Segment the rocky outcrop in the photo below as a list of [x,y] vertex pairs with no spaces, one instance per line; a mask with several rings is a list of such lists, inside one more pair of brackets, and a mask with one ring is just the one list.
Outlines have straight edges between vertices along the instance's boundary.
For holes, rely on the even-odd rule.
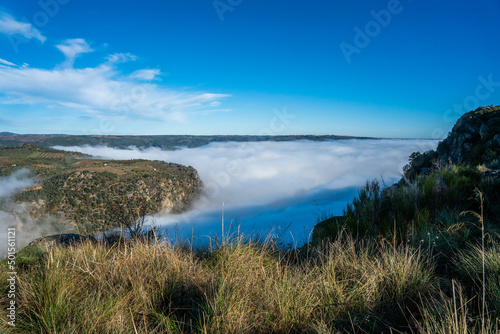
[[410,163],[404,168],[405,176],[410,178],[420,174],[425,174],[431,171],[434,166],[444,166],[449,164],[462,165],[469,165],[473,166],[484,165],[486,169],[495,170],[500,169],[500,106],[486,106],[469,112],[460,117],[447,137],[447,138],[440,142],[436,151],[430,151],[423,153],[413,153],[410,157]]
[[464,114],[456,123],[448,137],[439,144],[437,150],[437,158],[441,163],[445,163],[477,165],[483,164],[487,166],[498,167],[500,155],[500,106],[490,106],[486,107],[482,107]]

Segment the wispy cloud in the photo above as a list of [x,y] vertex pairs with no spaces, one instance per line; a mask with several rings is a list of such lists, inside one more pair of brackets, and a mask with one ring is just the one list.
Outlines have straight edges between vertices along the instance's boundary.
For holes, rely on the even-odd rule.
[[16,66],[15,64],[0,58],[0,64],[10,66]]
[[84,39],[79,38],[75,39],[67,39],[61,44],[55,45],[66,57],[66,59],[62,66],[72,67],[74,63],[75,58],[79,56],[80,54],[85,53],[93,52],[94,51],[88,44]]
[[158,69],[141,69],[143,70],[138,70],[132,73],[130,76],[133,79],[137,79],[147,81],[151,81],[157,78],[160,74],[160,70]]
[[117,68],[117,64],[136,59],[132,54],[114,54],[107,57],[107,61],[95,67],[77,68],[72,67],[75,58],[83,53],[94,51],[84,39],[69,39],[56,46],[66,57],[65,66],[47,69],[19,66],[4,60],[0,60],[0,91],[4,92],[4,97],[0,99],[1,104],[35,105],[40,104],[52,109],[56,106],[75,115],[90,114],[99,119],[104,118],[115,121],[124,121],[138,118],[159,121],[185,121],[192,115],[220,104],[219,100],[229,95],[182,90],[168,89],[157,84],[149,83],[162,73],[157,69],[143,69],[136,71],[129,75],[125,75]]
[[137,58],[136,56],[129,53],[117,53],[109,55],[105,58],[111,63],[123,63],[131,61],[135,61]]
[[16,20],[15,18],[8,14],[0,11],[0,33],[4,34],[9,36],[18,34],[28,39],[34,38],[38,40],[43,43],[46,41],[46,37],[41,34],[40,31],[35,28],[29,23],[21,22]]
[[[101,64],[92,67],[76,68],[74,59],[95,51],[87,40],[80,38],[70,38],[62,41],[54,46],[66,56],[64,62],[54,68],[34,68],[25,63],[18,65],[0,57],[0,104],[9,105],[26,105],[37,106],[37,112],[47,108],[52,112],[57,111],[59,117],[65,117],[64,112],[73,117],[91,117],[95,119],[124,123],[137,120],[185,122],[193,116],[220,105],[220,99],[229,96],[225,94],[214,94],[186,89],[167,88],[159,84],[159,77],[164,74],[158,69],[140,69],[124,74],[119,68],[120,64],[135,61],[139,58],[129,52],[108,54]],[[48,39],[31,24],[19,21],[10,14],[0,11],[0,34],[11,35],[21,35],[28,39],[36,39],[43,43]]]

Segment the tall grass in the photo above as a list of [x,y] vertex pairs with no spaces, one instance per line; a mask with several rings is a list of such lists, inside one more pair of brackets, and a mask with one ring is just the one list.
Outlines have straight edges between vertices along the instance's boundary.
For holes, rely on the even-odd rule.
[[[276,333],[329,331],[374,330],[378,332],[408,326],[403,319],[418,311],[419,296],[431,297],[436,288],[432,272],[421,255],[409,247],[392,248],[384,244],[362,244],[347,235],[304,257],[296,251],[283,252],[263,243],[234,241],[225,244],[218,249],[193,252],[177,247],[144,241],[135,241],[119,246],[110,247],[103,244],[87,244],[77,247],[50,249],[18,273],[19,293],[17,327],[10,327],[3,318],[0,324],[0,331],[18,333]],[[7,305],[6,295],[0,297],[2,307]],[[6,287],[2,276],[2,290]]]
[[[313,239],[315,245],[326,239],[334,240],[343,233],[351,234],[356,238],[365,240],[392,241],[393,247],[410,247],[423,257],[427,267],[432,268],[436,277],[433,281],[440,292],[439,298],[421,300],[422,305],[418,316],[411,311],[419,329],[424,332],[492,332],[497,325],[495,321],[500,315],[500,293],[498,285],[500,278],[497,268],[500,257],[497,250],[498,246],[500,222],[500,182],[499,178],[483,177],[481,170],[472,167],[451,165],[433,171],[427,175],[420,175],[412,179],[403,179],[399,184],[386,188],[380,187],[377,181],[368,182],[360,191],[358,196],[347,206],[342,217],[335,217],[323,222],[316,227]],[[457,306],[456,289],[460,285],[461,310],[467,310],[461,319],[456,313],[449,314],[449,304]],[[459,322],[457,318],[464,320],[467,314],[467,322]],[[389,228],[392,221],[394,228]]]
[[437,298],[427,302],[421,310],[422,320],[417,323],[417,329],[411,331],[414,333],[439,334],[467,334],[471,333],[492,334],[498,334],[500,329],[500,323],[498,318],[491,314],[487,315],[484,320],[478,319],[476,309],[471,301],[463,290],[462,286],[453,282],[453,291],[451,296],[447,296],[445,293],[441,292]]
[[[475,246],[468,250],[460,252],[459,261],[456,269],[459,276],[464,281],[475,296],[483,296],[480,298],[475,298],[476,303],[497,311],[496,315],[499,316],[500,306],[500,247],[495,243],[489,247],[485,251],[479,246]],[[482,313],[487,314],[484,310]]]
[[[124,333],[134,329],[144,332],[159,332],[179,329],[179,321],[182,315],[193,316],[191,309],[196,309],[196,298],[202,298],[201,287],[210,277],[205,273],[192,254],[158,244],[154,245],[144,242],[135,242],[121,247],[108,248],[103,245],[87,244],[81,247],[55,248],[48,251],[39,263],[19,273],[18,278],[19,292],[19,309],[17,326],[9,329],[14,332],[54,333],[58,332],[93,333]],[[182,301],[181,305],[174,303],[177,299]],[[8,329],[3,323],[3,330]]]

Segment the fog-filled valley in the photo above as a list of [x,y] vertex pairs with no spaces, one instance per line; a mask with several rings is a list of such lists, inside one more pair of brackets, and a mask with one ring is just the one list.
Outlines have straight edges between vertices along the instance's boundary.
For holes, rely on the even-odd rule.
[[238,233],[281,236],[281,241],[296,246],[306,241],[318,219],[341,214],[344,207],[357,193],[359,188],[369,179],[380,179],[388,185],[400,179],[403,166],[407,164],[409,155],[415,151],[423,152],[436,147],[438,141],[428,140],[395,140],[344,140],[317,142],[309,141],[274,142],[214,143],[196,148],[182,148],[172,151],[167,151],[156,148],[139,148],[119,149],[102,146],[63,147],[59,146],[53,148],[84,153],[103,159],[138,159],[159,160],[177,163],[196,168],[204,184],[204,192],[190,211],[180,214],[160,213],[148,220],[168,233],[169,237],[193,238],[207,241],[206,236],[221,236],[221,228],[223,205],[224,209],[225,233]]

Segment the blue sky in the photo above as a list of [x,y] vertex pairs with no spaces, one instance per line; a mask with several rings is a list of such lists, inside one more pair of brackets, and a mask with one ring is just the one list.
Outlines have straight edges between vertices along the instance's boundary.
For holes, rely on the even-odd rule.
[[124,134],[328,134],[407,138],[443,138],[461,114],[480,105],[500,104],[499,24],[500,4],[497,0],[471,1],[392,0],[388,1],[289,0],[265,1],[261,0],[123,1],[65,0],[20,0],[0,8],[0,130],[21,133]]

